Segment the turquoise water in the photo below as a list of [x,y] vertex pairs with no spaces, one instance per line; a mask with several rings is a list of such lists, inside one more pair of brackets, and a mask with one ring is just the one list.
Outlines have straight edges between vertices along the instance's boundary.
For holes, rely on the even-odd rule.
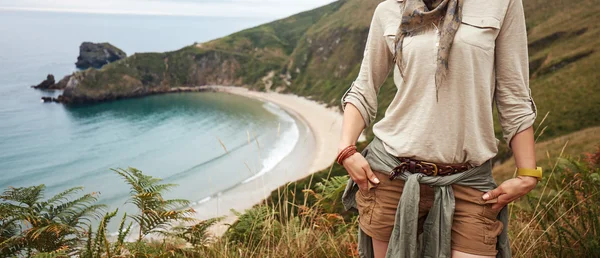
[[[0,177],[1,188],[9,186],[23,186],[45,183],[50,194],[78,185],[86,186],[87,191],[99,191],[102,202],[116,206],[123,204],[128,192],[126,186],[109,168],[135,167],[151,175],[162,178],[167,182],[181,185],[171,192],[171,196],[198,201],[213,194],[230,188],[273,166],[268,157],[271,150],[284,153],[282,142],[293,147],[298,136],[297,124],[291,117],[275,106],[238,96],[224,93],[181,93],[126,100],[83,107],[70,108],[57,104],[39,105],[39,116],[23,121],[19,125],[1,128],[0,162],[3,168]],[[285,133],[278,138],[278,130]]]
[[129,192],[125,184],[110,168],[133,166],[150,175],[164,179],[166,183],[180,184],[167,196],[173,198],[185,198],[197,205],[218,193],[226,191],[266,173],[273,168],[292,151],[303,129],[302,125],[288,114],[274,105],[225,93],[185,93],[160,95],[88,106],[68,107],[58,104],[45,104],[40,102],[40,96],[56,96],[59,92],[43,92],[28,87],[43,80],[49,72],[59,78],[73,71],[81,41],[110,42],[131,54],[135,52],[172,50],[197,41],[204,41],[264,22],[256,19],[106,15],[93,15],[23,12],[0,12],[0,112],[0,188],[46,184],[49,195],[77,186],[85,186],[85,192],[100,192],[100,201],[114,208],[122,206]]

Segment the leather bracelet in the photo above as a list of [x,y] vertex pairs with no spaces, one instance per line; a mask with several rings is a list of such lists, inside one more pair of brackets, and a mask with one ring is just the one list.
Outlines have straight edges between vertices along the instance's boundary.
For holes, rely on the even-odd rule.
[[351,145],[347,146],[347,147],[343,149],[339,152],[337,157],[336,160],[339,160],[340,157],[344,156],[346,152],[350,151],[351,149],[355,149],[356,147],[352,145]]
[[336,159],[336,162],[340,165],[342,165],[343,160],[344,160],[349,157],[355,153],[356,153],[356,146],[352,145],[351,145],[341,150]]
[[356,148],[350,148],[345,151],[340,156],[338,160],[338,164],[343,165],[343,161],[349,157],[356,153]]
[[357,153],[356,149],[350,149],[350,150],[346,152],[344,156],[341,156],[339,162],[337,163],[343,166],[343,161],[356,153]]
[[351,151],[351,146],[349,146],[340,151],[340,152],[336,158],[336,163],[340,164],[341,166],[342,161],[347,154],[347,153]]

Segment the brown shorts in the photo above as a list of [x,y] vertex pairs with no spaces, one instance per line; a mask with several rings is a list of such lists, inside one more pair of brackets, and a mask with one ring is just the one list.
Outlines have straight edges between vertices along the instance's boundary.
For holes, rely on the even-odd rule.
[[[496,247],[497,239],[503,228],[503,223],[496,218],[499,211],[491,210],[491,204],[482,200],[483,192],[470,187],[453,185],[455,200],[455,210],[452,227],[451,245],[453,250],[476,255],[495,256],[497,252]],[[368,190],[360,190],[355,194],[359,212],[359,223],[362,230],[368,235],[375,239],[382,241],[389,241],[395,220],[395,216],[400,197],[404,186],[404,181],[399,179],[389,180],[389,175],[379,172],[374,172],[381,182],[375,187],[370,186]],[[423,224],[429,211],[433,204],[434,196],[433,187],[426,185],[420,185],[420,196],[418,230],[420,235],[423,230]]]

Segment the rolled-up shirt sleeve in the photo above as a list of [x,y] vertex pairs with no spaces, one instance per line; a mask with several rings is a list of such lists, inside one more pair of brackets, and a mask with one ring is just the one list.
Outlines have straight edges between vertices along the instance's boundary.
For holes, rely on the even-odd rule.
[[522,0],[511,0],[508,6],[506,14],[500,30],[496,40],[495,63],[496,80],[495,91],[495,100],[503,133],[504,139],[510,147],[511,141],[514,135],[532,126],[537,116],[537,108],[531,96],[531,92],[529,86],[529,75],[527,41],[527,34]]
[[378,103],[377,98],[378,93],[381,86],[385,81],[393,64],[393,56],[384,37],[383,27],[379,20],[378,12],[379,8],[377,8],[373,16],[370,26],[366,44],[361,64],[359,73],[356,79],[349,88],[343,95],[341,99],[342,110],[344,110],[347,103],[354,105],[359,111],[362,116],[367,127],[372,123],[376,116]]

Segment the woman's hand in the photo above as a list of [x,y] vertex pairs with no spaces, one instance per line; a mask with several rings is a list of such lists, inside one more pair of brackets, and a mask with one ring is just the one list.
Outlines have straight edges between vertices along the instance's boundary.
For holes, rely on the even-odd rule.
[[367,161],[359,152],[358,152],[342,161],[343,166],[347,171],[349,175],[352,179],[359,187],[359,189],[364,190],[368,190],[368,181],[376,185],[380,183],[379,179],[375,175],[371,169]]
[[495,189],[488,192],[483,195],[483,200],[489,200],[493,199],[498,198],[498,202],[492,205],[492,209],[496,210],[500,209],[509,203],[525,195],[535,188],[537,184],[538,180],[537,178],[528,176],[520,176],[505,181],[499,186]]

